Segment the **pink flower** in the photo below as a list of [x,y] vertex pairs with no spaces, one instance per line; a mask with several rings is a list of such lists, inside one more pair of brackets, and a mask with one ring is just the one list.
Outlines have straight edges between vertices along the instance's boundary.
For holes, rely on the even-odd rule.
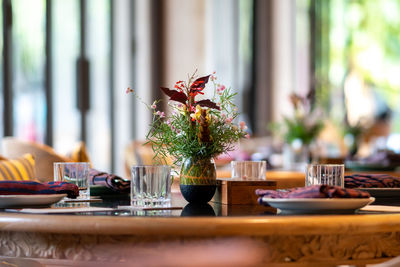
[[229,118],[226,118],[225,122],[229,124],[232,123],[233,118],[231,117],[227,117]]
[[250,135],[248,133],[247,135],[246,133],[245,138],[250,139]]
[[163,112],[157,111],[155,114],[159,116],[161,117],[159,118],[164,118],[165,117],[165,113]]
[[240,125],[240,129],[242,130],[246,130],[247,128],[247,127],[244,121],[241,121],[239,125]]
[[168,125],[172,124],[171,123],[169,119],[166,121],[167,126]]

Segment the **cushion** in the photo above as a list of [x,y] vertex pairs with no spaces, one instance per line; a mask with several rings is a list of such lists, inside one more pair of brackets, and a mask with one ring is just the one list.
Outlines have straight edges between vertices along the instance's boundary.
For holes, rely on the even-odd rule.
[[2,152],[5,157],[10,158],[16,158],[20,157],[24,154],[29,153],[33,155],[36,161],[35,168],[36,177],[35,178],[41,182],[53,181],[53,162],[87,162],[91,163],[90,159],[85,146],[84,142],[80,142],[67,157],[56,153],[52,147],[42,144],[31,142],[24,141],[14,137],[4,137],[1,142]]
[[32,154],[27,154],[22,157],[17,159],[5,160],[0,160],[0,180],[31,180],[35,179],[35,162],[34,158]]
[[74,148],[68,156],[73,162],[87,162],[91,163],[91,161],[88,153],[84,142],[79,142]]
[[[139,141],[134,141],[128,145],[125,150],[125,166],[126,176],[130,178],[130,170],[131,166],[138,165],[155,165],[159,163],[154,159],[155,154],[153,151],[151,144],[145,144],[145,142]],[[169,157],[165,159],[166,161],[166,165],[170,165],[173,163],[173,159]]]
[[50,147],[46,145],[30,142],[24,141],[14,137],[4,137],[1,142],[2,148],[2,155],[8,158],[18,158],[27,153],[29,153],[33,155],[36,161],[35,165],[35,169],[36,179],[42,182],[50,181],[54,181],[53,174],[53,162],[68,162],[72,161],[68,158],[58,154]]

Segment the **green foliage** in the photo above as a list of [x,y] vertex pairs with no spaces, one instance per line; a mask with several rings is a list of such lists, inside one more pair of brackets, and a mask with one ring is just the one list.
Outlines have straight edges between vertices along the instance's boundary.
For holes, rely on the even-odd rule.
[[290,99],[294,109],[294,113],[293,117],[284,117],[282,124],[276,123],[270,124],[270,129],[274,132],[283,135],[284,141],[289,144],[290,144],[297,139],[301,140],[303,144],[308,145],[316,138],[324,126],[322,119],[322,115],[316,107],[312,104],[314,96],[313,92],[311,90],[306,97],[301,96],[294,93],[290,94]]
[[296,139],[300,139],[303,144],[309,145],[317,136],[322,129],[323,125],[322,121],[318,121],[314,124],[308,126],[304,118],[296,118],[296,117],[292,119],[288,118],[284,118],[284,123],[286,128],[284,136],[285,141],[290,144]]
[[[175,160],[175,163],[182,162],[186,158],[192,157],[196,159],[207,159],[215,157],[223,153],[233,150],[236,142],[241,138],[248,137],[244,123],[239,126],[231,122],[239,115],[234,104],[234,99],[235,93],[221,85],[215,83],[214,76],[211,76],[214,86],[214,95],[211,101],[218,104],[218,108],[213,108],[201,107],[197,105],[192,92],[196,92],[192,88],[194,76],[192,76],[187,83],[183,84],[180,92],[184,92],[188,98],[186,104],[182,104],[175,101],[168,103],[173,112],[166,117],[161,116],[159,111],[154,110],[151,128],[147,135],[147,140],[152,146],[157,158],[161,159],[172,156]],[[206,109],[207,113],[207,124],[211,142],[202,142],[200,136],[201,125],[199,118],[199,112]],[[173,95],[169,90],[169,95]],[[200,92],[203,90],[195,89]]]
[[341,117],[345,115],[345,109],[340,108],[337,101],[331,101],[340,97],[344,82],[349,73],[356,72],[367,85],[374,91],[374,95],[382,99],[391,109],[395,110],[392,131],[400,132],[400,125],[398,104],[400,100],[400,81],[397,76],[400,63],[400,0],[336,0],[330,1],[320,0],[310,2],[310,9],[315,16],[315,23],[314,39],[315,55],[314,59],[315,71],[315,85],[317,89],[317,100],[322,103],[327,112],[331,112],[331,116]]

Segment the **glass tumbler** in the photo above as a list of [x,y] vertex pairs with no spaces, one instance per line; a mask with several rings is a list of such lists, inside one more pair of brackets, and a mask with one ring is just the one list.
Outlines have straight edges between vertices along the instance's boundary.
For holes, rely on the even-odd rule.
[[89,173],[90,165],[88,162],[55,162],[54,165],[54,181],[61,181],[65,182],[72,183],[78,186],[79,190],[79,194],[78,199],[90,199]]
[[156,165],[152,166],[133,166],[131,169],[131,174],[132,178],[131,183],[131,204],[134,206],[166,206],[170,204],[171,196],[171,167],[166,165]]
[[305,184],[306,186],[317,185],[324,185],[337,186],[344,187],[344,164],[308,164],[306,168],[306,179]]
[[266,161],[232,161],[231,164],[231,178],[250,179],[265,180],[266,178]]

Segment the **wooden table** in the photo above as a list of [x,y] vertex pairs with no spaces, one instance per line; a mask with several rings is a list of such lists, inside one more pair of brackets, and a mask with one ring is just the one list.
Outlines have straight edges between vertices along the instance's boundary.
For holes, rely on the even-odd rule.
[[[0,256],[19,257],[26,259],[33,259],[45,265],[54,266],[156,266],[160,265],[181,266],[218,266],[223,265],[238,266],[242,265],[295,266],[335,266],[339,264],[356,264],[361,265],[385,261],[400,254],[400,214],[285,216],[273,215],[271,208],[251,211],[245,207],[235,207],[237,216],[221,217],[179,217],[183,211],[172,211],[169,217],[139,216],[116,216],[62,215],[41,215],[8,213],[4,212],[0,213]],[[229,210],[233,207],[223,207],[210,203],[215,215],[223,214],[222,209]],[[180,195],[174,194],[174,205],[186,204]],[[211,206],[206,206],[203,211]]]

